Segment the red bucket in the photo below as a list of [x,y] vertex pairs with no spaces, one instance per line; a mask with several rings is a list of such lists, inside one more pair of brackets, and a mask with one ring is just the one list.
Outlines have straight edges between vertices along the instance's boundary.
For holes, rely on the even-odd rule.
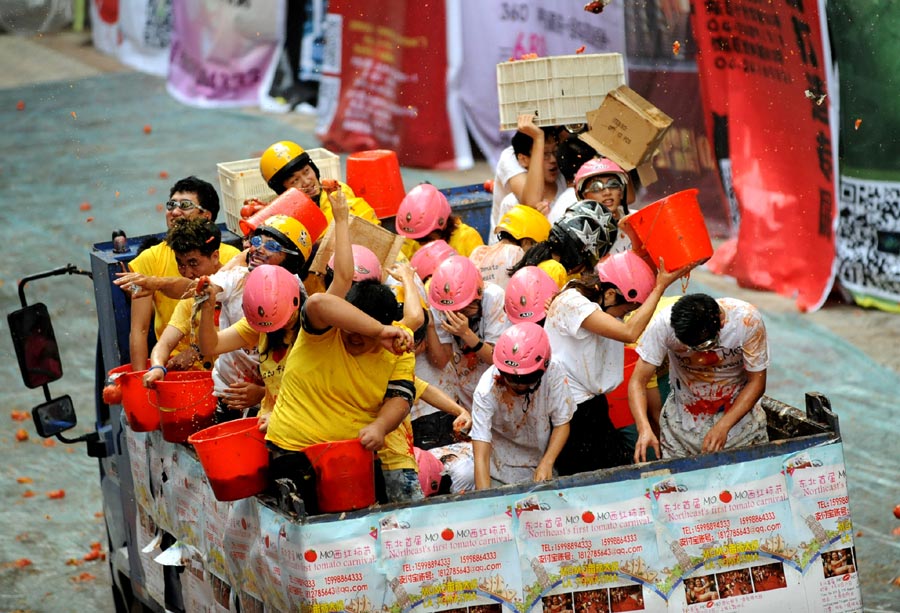
[[217,399],[213,394],[213,383],[211,371],[184,371],[168,373],[165,379],[155,382],[154,387],[159,416],[160,428],[166,441],[177,443],[186,442],[190,435],[212,425]]
[[[159,429],[160,423],[160,415],[155,404],[151,402],[151,390],[144,387],[142,379],[147,370],[126,372],[118,377],[116,381],[122,392],[122,406],[130,428],[136,432],[147,432]],[[110,372],[111,374],[125,365]],[[130,365],[126,366],[130,370]]]
[[[622,223],[631,227],[656,266],[662,256],[667,271],[674,271],[684,266],[704,260],[712,256],[713,248],[697,198],[698,189],[690,189],[673,194],[655,202],[623,218]],[[640,245],[634,245],[636,250],[640,251]]]
[[238,222],[245,237],[251,233],[268,218],[274,215],[282,214],[290,216],[302,223],[310,235],[311,242],[314,243],[324,232],[328,224],[326,217],[319,208],[307,195],[295,188],[291,188],[277,197],[268,205],[247,219],[242,219]]
[[257,417],[250,417],[227,422],[209,427],[190,435],[186,441],[194,447],[215,496],[218,501],[232,501],[256,495],[264,491],[268,482],[268,453],[265,442],[265,434],[259,430]]
[[372,207],[379,219],[396,215],[400,203],[406,194],[401,175],[397,153],[391,150],[379,149],[353,153],[347,157],[346,166],[347,183],[357,196],[366,200]]
[[608,404],[610,420],[615,428],[618,429],[635,423],[628,402],[628,384],[635,368],[638,356],[634,348],[625,346],[624,351],[624,378],[622,383],[613,390],[606,394]]
[[339,512],[365,508],[375,503],[374,466],[374,453],[365,449],[357,438],[343,441],[327,442],[311,446],[303,450],[316,472],[316,487],[319,509],[324,512]]

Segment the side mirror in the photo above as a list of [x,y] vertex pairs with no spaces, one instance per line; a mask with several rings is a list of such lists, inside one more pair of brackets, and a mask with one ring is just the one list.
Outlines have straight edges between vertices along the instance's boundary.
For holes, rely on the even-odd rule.
[[62,370],[59,350],[47,308],[43,303],[35,303],[8,314],[8,322],[23,381],[26,386],[31,389],[41,387],[62,377]]
[[66,395],[48,401],[32,409],[32,414],[37,433],[43,438],[47,438],[69,430],[76,426],[77,422],[75,410],[70,396]]

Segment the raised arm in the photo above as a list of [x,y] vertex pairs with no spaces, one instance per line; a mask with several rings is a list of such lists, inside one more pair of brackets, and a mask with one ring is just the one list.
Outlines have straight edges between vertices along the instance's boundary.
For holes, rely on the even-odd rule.
[[390,325],[384,325],[355,307],[343,299],[326,293],[318,293],[309,297],[304,308],[307,321],[310,327],[321,330],[333,327],[349,332],[380,340],[383,346],[396,353],[402,353],[413,346],[412,336],[406,329]]
[[334,223],[334,276],[332,282],[327,291],[328,294],[343,298],[351,287],[354,271],[354,263],[349,232],[349,211],[346,196],[342,190],[336,190],[328,195],[332,208]]

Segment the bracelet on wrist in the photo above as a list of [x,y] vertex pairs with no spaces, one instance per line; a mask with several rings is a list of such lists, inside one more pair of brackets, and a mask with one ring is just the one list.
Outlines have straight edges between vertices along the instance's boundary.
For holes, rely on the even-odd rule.
[[148,370],[148,372],[153,370],[156,369],[161,369],[165,377],[167,374],[167,369],[165,366],[161,365],[152,365]]
[[484,345],[484,341],[479,339],[479,341],[474,345],[463,350],[463,353],[469,354],[472,353],[476,353],[482,349]]

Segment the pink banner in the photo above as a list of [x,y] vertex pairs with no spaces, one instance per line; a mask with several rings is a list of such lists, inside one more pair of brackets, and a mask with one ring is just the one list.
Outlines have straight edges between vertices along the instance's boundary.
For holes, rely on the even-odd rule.
[[271,77],[283,34],[283,2],[276,0],[249,0],[239,3],[223,0],[208,0],[201,2],[186,0],[173,0],[173,27],[167,88],[170,94],[182,102],[196,106],[209,107],[258,106]]

